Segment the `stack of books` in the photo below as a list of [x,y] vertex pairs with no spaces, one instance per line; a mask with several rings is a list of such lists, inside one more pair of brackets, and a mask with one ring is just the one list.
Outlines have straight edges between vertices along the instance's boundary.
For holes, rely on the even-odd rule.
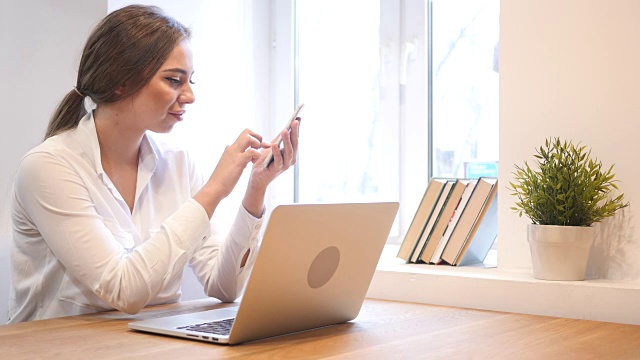
[[497,177],[481,177],[477,179],[460,179],[434,178],[430,181],[396,256],[410,263],[445,264],[460,266],[483,263],[497,236]]

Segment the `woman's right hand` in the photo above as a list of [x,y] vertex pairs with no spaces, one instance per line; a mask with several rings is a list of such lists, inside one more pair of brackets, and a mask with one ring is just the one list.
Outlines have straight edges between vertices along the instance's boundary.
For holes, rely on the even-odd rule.
[[231,193],[249,162],[254,163],[261,157],[260,148],[269,148],[271,144],[263,141],[263,137],[249,129],[245,129],[239,136],[233,144],[227,146],[224,151],[222,156],[208,181],[198,193],[193,198],[202,205],[210,218],[220,201]]

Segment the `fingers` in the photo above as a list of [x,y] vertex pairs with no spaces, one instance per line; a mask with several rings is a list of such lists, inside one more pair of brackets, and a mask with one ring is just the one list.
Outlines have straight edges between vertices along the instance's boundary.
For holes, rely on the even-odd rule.
[[288,132],[287,133],[283,138],[283,165],[286,167],[293,165],[295,162],[295,156],[292,142],[291,138],[291,134],[292,133]]
[[278,168],[282,167],[283,161],[281,150],[278,145],[277,143],[273,143],[271,147],[271,151],[273,154],[273,159],[270,165],[268,165],[268,168],[272,169],[277,167]]
[[242,151],[249,149],[250,148],[259,149],[271,146],[269,143],[264,142],[262,136],[249,129],[245,129],[239,136],[236,141],[232,146],[236,147],[237,150]]
[[245,155],[246,155],[249,162],[255,163],[259,160],[262,154],[260,151],[254,148],[250,148],[245,151]]
[[255,164],[262,154],[259,150],[271,147],[271,143],[265,142],[261,135],[249,129],[245,129],[231,146],[237,153],[242,153],[240,157],[242,162],[246,164],[250,162]]
[[270,144],[268,142],[266,148],[270,147],[273,155],[273,165],[268,166],[262,166],[266,169],[269,168],[273,170],[275,168],[278,173],[286,169],[295,164],[297,151],[298,147],[299,129],[301,118],[297,116],[289,128],[289,130],[284,130],[279,133]]
[[249,129],[245,129],[241,134],[236,142],[239,151],[244,152],[245,157],[244,158],[245,161],[255,163],[260,158],[262,154],[259,150],[271,147],[271,143],[265,142],[262,137],[258,134]]
[[264,148],[269,148],[271,144],[262,140],[262,136],[249,129],[245,129],[238,137],[235,142],[227,147],[228,151],[227,164],[230,161],[235,162],[239,167],[244,168],[249,162],[254,163],[261,157],[262,153],[260,150]]
[[291,126],[291,133],[290,131],[291,136],[291,140],[294,151],[297,151],[298,146],[299,130],[301,118],[297,117],[294,121]]
[[295,164],[298,145],[299,121],[298,117],[292,124],[290,132],[285,130],[279,135],[282,139],[282,149],[277,148],[277,144],[273,144],[276,145],[271,147],[274,155],[274,162],[278,168],[285,170],[289,167]]
[[291,129],[287,135],[287,141],[283,141],[284,147],[284,157],[287,162],[290,166],[295,164],[296,160],[296,156],[298,148],[298,143],[300,122],[300,118],[298,117],[292,122]]

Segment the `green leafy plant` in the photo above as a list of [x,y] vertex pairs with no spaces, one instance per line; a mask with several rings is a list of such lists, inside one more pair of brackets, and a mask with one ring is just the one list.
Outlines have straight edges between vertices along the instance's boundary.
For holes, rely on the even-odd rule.
[[575,145],[571,142],[562,141],[558,138],[544,140],[545,144],[535,151],[537,170],[532,169],[526,161],[522,167],[515,165],[515,182],[510,182],[508,187],[518,199],[512,209],[521,216],[526,215],[534,224],[545,225],[576,226],[589,226],[615,214],[615,212],[629,205],[625,203],[623,193],[614,198],[610,196],[613,189],[618,189],[613,172],[613,165],[604,172],[602,162],[591,158],[591,149],[587,151],[585,146]]

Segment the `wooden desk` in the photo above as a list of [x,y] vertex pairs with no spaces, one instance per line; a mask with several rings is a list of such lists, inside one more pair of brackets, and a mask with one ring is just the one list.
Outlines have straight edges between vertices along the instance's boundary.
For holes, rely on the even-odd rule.
[[53,319],[19,324],[0,326],[0,359],[152,359],[277,358],[404,359],[413,358],[486,359],[640,359],[640,326],[627,325],[485,311],[374,300],[367,300],[356,321],[310,331],[233,346],[219,345],[142,333],[129,330],[126,324],[131,321],[226,306],[209,299],[147,308],[136,316],[113,312]]

